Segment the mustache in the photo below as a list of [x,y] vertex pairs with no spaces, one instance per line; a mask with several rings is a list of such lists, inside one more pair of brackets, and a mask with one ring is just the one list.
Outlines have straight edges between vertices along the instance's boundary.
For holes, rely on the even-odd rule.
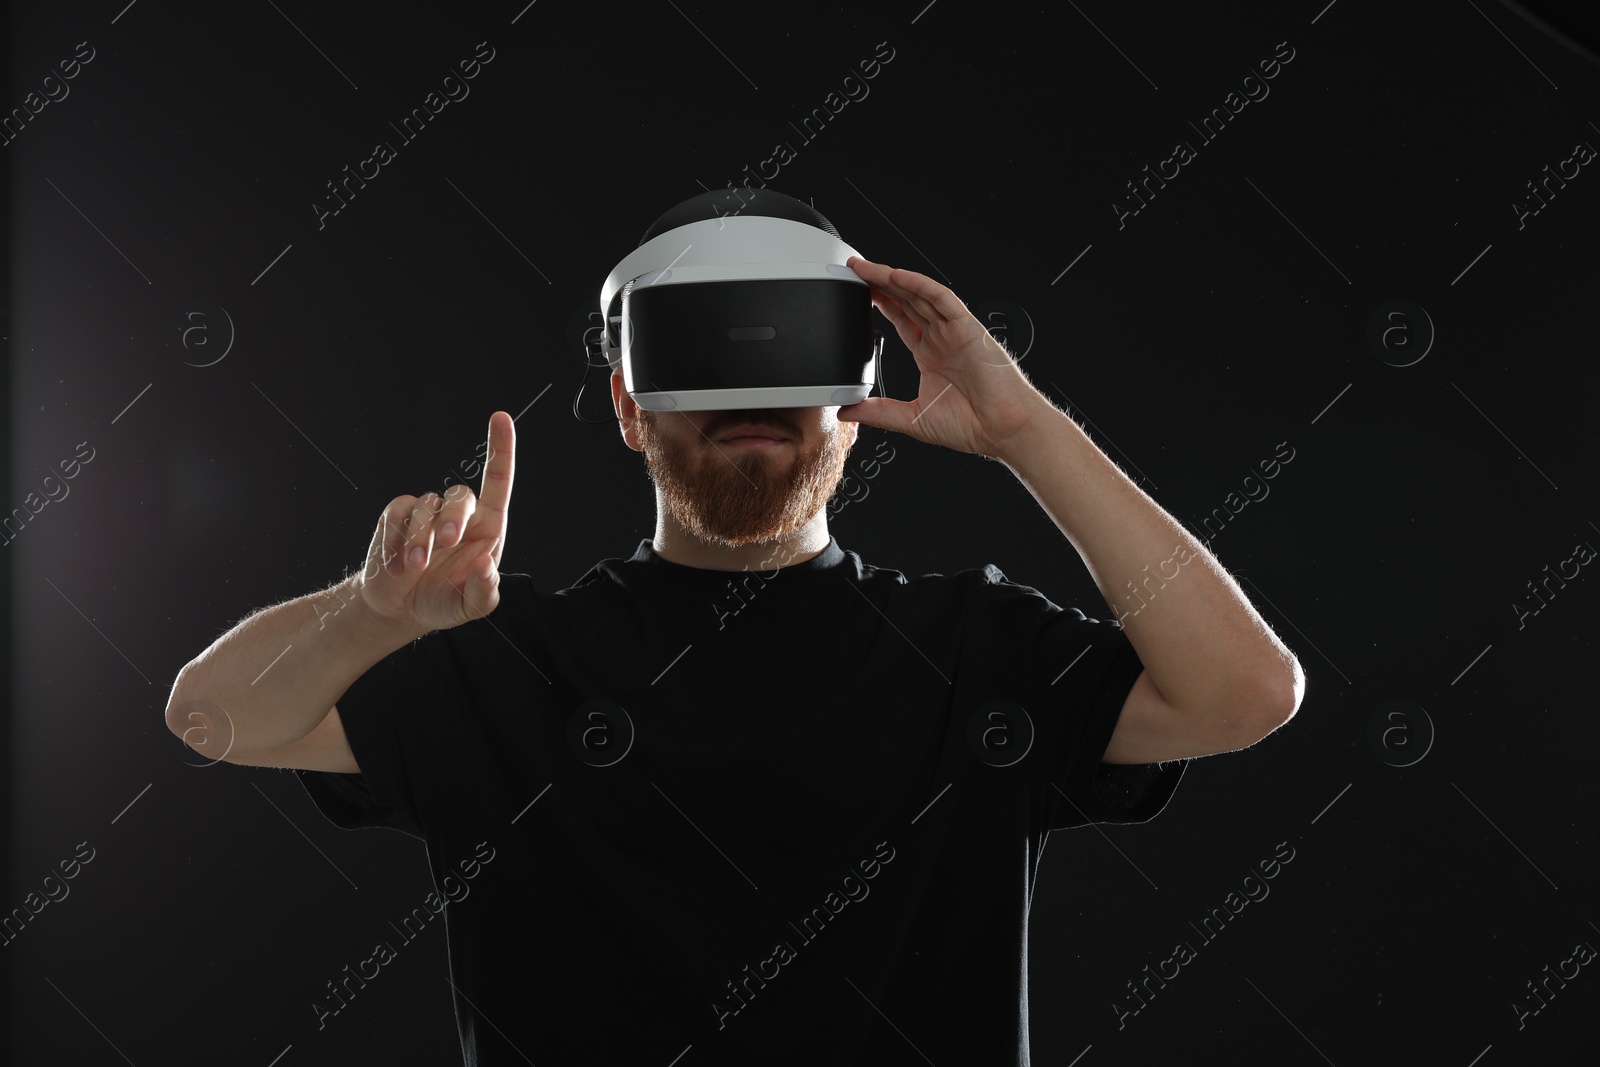
[[728,431],[737,427],[747,425],[774,429],[789,437],[801,436],[788,424],[770,415],[758,411],[738,415],[719,421],[714,427],[706,431],[706,436],[713,440],[717,440]]

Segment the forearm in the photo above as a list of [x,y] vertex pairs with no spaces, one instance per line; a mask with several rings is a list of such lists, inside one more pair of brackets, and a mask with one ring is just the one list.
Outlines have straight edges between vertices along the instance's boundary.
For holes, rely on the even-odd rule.
[[269,750],[299,740],[315,728],[347,688],[372,666],[419,635],[372,615],[358,595],[359,572],[324,590],[259,611],[233,627],[180,671],[166,710],[167,726],[203,755],[213,759]]
[[1264,715],[1291,714],[1303,683],[1296,658],[1271,631],[1231,576],[1196,538],[1145,494],[1090,440],[1078,425],[1041,398],[1041,411],[999,456],[1038,501],[1077,550],[1106,601],[1117,616],[1156,687],[1170,704],[1181,708],[1236,713],[1239,692],[1255,694]]

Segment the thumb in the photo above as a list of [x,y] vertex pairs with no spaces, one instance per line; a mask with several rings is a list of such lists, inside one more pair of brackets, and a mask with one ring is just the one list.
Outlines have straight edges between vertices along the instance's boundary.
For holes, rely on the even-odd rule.
[[485,617],[498,606],[498,569],[491,554],[486,553],[473,561],[464,577],[462,585],[457,589],[467,613],[467,621]]
[[498,566],[492,554],[486,553],[475,561],[471,570],[470,579],[478,589],[491,593],[499,580]]
[[869,397],[855,404],[839,407],[838,418],[843,421],[853,421],[864,425],[898,432],[914,436],[912,423],[917,414],[914,403],[878,397]]

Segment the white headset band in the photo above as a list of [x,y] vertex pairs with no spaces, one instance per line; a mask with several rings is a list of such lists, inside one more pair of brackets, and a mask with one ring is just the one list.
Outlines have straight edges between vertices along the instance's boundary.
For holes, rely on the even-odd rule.
[[852,269],[831,263],[800,262],[796,263],[745,263],[705,265],[701,266],[680,264],[664,270],[647,272],[637,277],[631,291],[635,293],[644,288],[664,285],[726,281],[780,280],[813,280],[835,278],[866,285]]
[[851,255],[860,255],[855,249],[821,229],[805,223],[767,216],[730,216],[702,220],[669,230],[646,242],[618,263],[606,280],[600,293],[601,312],[609,317],[612,300],[626,283],[646,273],[682,267],[721,267],[725,278],[752,277],[733,273],[738,266],[754,264],[794,265],[796,261],[843,266]]

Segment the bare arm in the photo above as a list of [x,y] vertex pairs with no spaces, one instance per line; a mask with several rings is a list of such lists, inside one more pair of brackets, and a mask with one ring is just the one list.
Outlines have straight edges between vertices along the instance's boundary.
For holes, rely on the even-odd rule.
[[466,485],[452,485],[445,495],[397,496],[384,510],[370,544],[364,569],[323,591],[265,609],[239,623],[179,672],[164,715],[169,729],[206,758],[253,765],[348,771],[357,769],[334,704],[353,682],[377,663],[419,636],[489,615],[499,603],[499,573],[514,466],[515,433],[510,415],[496,411],[489,421],[489,449],[480,499]]
[[[1015,361],[950,289],[919,273],[853,257],[847,263],[871,288],[873,302],[894,326],[922,371],[916,402],[871,398],[839,408],[838,418],[905,432],[916,438],[1002,461],[1034,496],[1076,550],[1111,608],[1127,598],[1119,581],[1136,596],[1118,618],[1145,671],[1124,703],[1104,763],[1147,763],[1230,751],[1251,745],[1293,717],[1305,690],[1304,672],[1295,656],[1270,628],[1214,556],[1121,471],[1078,426],[1029,381]],[[1146,592],[1152,601],[1160,589],[1159,603],[1142,616]],[[1176,568],[1171,575],[1152,571],[1158,563]]]
[[213,760],[250,762],[249,756],[284,747],[307,736],[328,718],[337,699],[368,669],[419,635],[414,630],[371,613],[358,593],[359,574],[324,590],[257,612],[234,627],[183,668],[176,679],[166,711],[167,726],[201,755]]
[[1115,612],[1145,669],[1126,700],[1105,756],[1108,763],[1147,763],[1233,751],[1256,743],[1293,717],[1303,697],[1306,677],[1296,657],[1268,626],[1231,575],[1200,542],[1129,479],[1071,418],[1057,411],[1041,393],[1035,416],[1008,442],[1000,457],[1036,498],[1078,552],[1107,603]]

